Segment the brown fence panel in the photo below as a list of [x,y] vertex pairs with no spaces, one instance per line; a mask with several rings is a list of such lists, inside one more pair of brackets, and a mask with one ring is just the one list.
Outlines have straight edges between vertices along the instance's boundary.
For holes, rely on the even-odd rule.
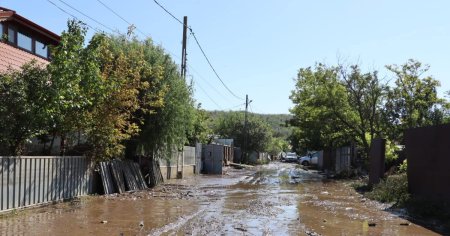
[[450,204],[450,190],[449,186],[450,176],[448,169],[450,166],[450,124],[436,126],[417,128],[408,130],[405,135],[405,141],[406,155],[408,163],[408,170],[407,168],[409,190],[413,195],[422,197],[431,200],[440,201],[444,201]]

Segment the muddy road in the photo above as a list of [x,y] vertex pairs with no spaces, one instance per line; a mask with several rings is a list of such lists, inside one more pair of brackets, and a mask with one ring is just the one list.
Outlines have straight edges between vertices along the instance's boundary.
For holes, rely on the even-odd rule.
[[295,164],[274,162],[251,170],[227,169],[223,176],[197,176],[182,180],[173,180],[152,190],[117,195],[85,197],[69,203],[63,203],[0,217],[0,235],[439,235],[421,226],[416,225],[385,210],[388,206],[364,198],[355,192],[347,183],[326,180],[319,174],[301,169]]

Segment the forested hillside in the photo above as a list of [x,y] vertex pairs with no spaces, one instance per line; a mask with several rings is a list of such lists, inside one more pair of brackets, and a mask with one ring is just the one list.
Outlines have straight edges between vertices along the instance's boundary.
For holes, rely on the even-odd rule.
[[[273,129],[273,133],[275,137],[279,137],[283,139],[287,139],[289,135],[290,135],[292,131],[292,127],[287,127],[285,122],[292,118],[292,115],[288,114],[266,114],[248,113],[249,116],[256,116],[269,124],[272,129]],[[222,111],[209,111],[211,121],[210,124],[211,125],[221,117],[230,112]],[[244,113],[243,110],[242,113]]]

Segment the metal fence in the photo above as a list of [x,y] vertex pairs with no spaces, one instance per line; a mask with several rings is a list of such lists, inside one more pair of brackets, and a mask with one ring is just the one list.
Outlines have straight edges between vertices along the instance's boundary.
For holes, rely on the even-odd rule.
[[[182,164],[183,165],[196,165],[196,147],[184,146],[184,147],[183,151],[174,151],[171,156],[170,159],[165,159],[163,158],[159,159],[160,165],[162,167],[177,167],[178,164],[181,169]],[[184,163],[183,160],[183,154],[184,156]]]
[[71,198],[78,196],[86,195],[92,191],[92,178],[90,178],[89,170],[90,162],[85,157],[77,156],[69,156],[65,157],[55,156],[24,156],[20,157],[0,157],[0,211],[10,210]]
[[349,147],[341,147],[336,149],[335,169],[336,173],[341,173],[341,172],[350,170],[351,162],[351,148]]

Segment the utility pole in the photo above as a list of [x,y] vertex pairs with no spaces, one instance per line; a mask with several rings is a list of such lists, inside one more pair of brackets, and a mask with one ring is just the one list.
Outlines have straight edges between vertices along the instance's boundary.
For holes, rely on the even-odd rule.
[[[182,48],[181,68],[181,76],[186,82],[186,77],[187,57],[187,52],[186,48],[187,42],[187,16],[184,16],[183,23],[183,29]],[[183,146],[181,153],[182,151],[181,164],[181,174],[179,170],[178,171],[179,165],[179,155],[177,155],[177,174],[179,174],[182,179],[184,175],[184,151],[184,147]]]
[[183,32],[182,49],[181,68],[181,77],[184,79],[186,79],[186,71],[187,63],[186,65],[187,59],[187,54],[186,50],[187,40],[187,16],[184,16],[183,23]]
[[[246,95],[245,111],[244,126],[244,143],[243,147],[244,147],[243,153],[243,157],[240,159],[244,159],[242,158],[246,157],[247,152],[248,140],[248,105],[253,101],[248,99],[248,95]],[[241,161],[242,163],[242,160]]]

